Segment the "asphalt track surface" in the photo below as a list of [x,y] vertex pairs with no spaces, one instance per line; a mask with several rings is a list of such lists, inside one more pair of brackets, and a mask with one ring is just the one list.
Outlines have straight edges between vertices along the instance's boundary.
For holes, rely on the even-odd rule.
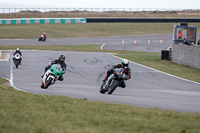
[[[168,110],[172,110],[184,112],[196,112],[200,113],[200,84],[181,79],[140,65],[132,62],[129,64],[132,69],[132,79],[127,82],[127,87],[124,89],[119,88],[111,95],[107,94],[103,95],[99,93],[100,86],[108,68],[113,65],[120,62],[122,60],[107,53],[72,52],[50,51],[23,51],[23,57],[22,66],[19,66],[19,70],[15,68],[13,63],[9,61],[0,61],[0,76],[9,79],[16,89],[37,94],[62,95],[74,98],[86,98],[89,100],[100,101],[146,107]],[[95,44],[101,46],[105,43],[103,49],[130,50],[138,51],[159,52],[164,49],[167,49],[172,43],[172,35],[168,34],[161,35],[150,35],[134,36],[112,37],[88,38],[79,38],[57,39],[49,39],[45,42],[39,42],[35,39],[0,39],[0,45],[56,45],[54,44],[66,45]],[[61,54],[65,54],[67,57],[66,61],[68,65],[66,74],[64,76],[65,80],[62,82],[58,81],[56,84],[51,86],[46,90],[40,88],[41,83],[41,79],[40,77],[44,70],[44,67]],[[121,44],[124,39],[125,45]],[[163,45],[159,44],[162,39]],[[148,40],[150,40],[150,45],[148,45]],[[136,45],[133,44],[136,39]],[[199,33],[197,39],[200,35],[200,34]]]
[[[81,52],[43,51],[23,51],[23,59],[22,64],[17,70],[13,63],[9,61],[0,61],[0,76],[11,80],[16,88],[18,88],[23,91],[30,92],[37,94],[59,95],[72,97],[73,98],[86,98],[93,101],[101,101],[145,107],[156,108],[167,110],[173,110],[183,112],[196,112],[200,113],[200,84],[192,82],[186,81],[182,79],[165,74],[156,70],[151,69],[132,62],[129,64],[132,69],[132,78],[126,82],[127,86],[125,89],[117,88],[112,95],[104,94],[100,94],[99,91],[100,86],[108,68],[113,65],[120,62],[122,60],[107,53]],[[65,54],[67,58],[66,61],[68,65],[66,74],[64,76],[64,81],[62,82],[58,81],[47,89],[40,89],[41,81],[40,77],[44,70],[44,67],[54,59],[61,54]]]
[[[86,38],[70,38],[52,39],[48,39],[48,37],[46,42],[38,42],[37,39],[0,39],[0,45],[83,45],[90,44],[101,45],[105,44],[103,48],[103,49],[122,50],[142,51],[151,52],[160,52],[161,50],[165,50],[170,46],[173,44],[172,37],[173,39],[172,34],[162,34],[158,35],[146,35],[130,36],[110,37],[106,37]],[[198,33],[197,36],[197,40],[200,39],[200,33]],[[122,45],[122,41],[124,40],[124,45]],[[150,45],[148,44],[148,40],[150,40]],[[161,39],[162,41],[162,46],[160,43]],[[134,41],[136,41],[136,45],[134,45]]]
[[[100,45],[105,44],[104,49],[121,50],[127,50],[140,51],[159,52],[168,48],[172,43],[172,34],[164,34],[160,35],[150,35],[130,36],[110,37],[86,38],[70,38],[52,39],[48,39],[48,37],[46,42],[38,42],[37,39],[0,39],[0,45],[80,45],[91,44]],[[161,39],[163,43],[161,46],[160,41]],[[134,45],[134,40],[136,40],[136,45]],[[148,45],[148,40],[150,40],[150,45]],[[122,45],[122,41],[124,40],[124,45]]]

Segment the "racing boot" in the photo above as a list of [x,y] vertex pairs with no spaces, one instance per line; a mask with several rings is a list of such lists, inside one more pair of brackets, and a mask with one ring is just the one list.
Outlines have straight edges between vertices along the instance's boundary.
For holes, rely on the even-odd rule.
[[41,76],[41,78],[43,78],[45,73],[45,71]]
[[104,83],[107,81],[107,77],[102,80]]

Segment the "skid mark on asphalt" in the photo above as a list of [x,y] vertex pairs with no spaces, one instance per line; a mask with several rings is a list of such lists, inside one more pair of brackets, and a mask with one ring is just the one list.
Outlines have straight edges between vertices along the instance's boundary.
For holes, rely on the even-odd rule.
[[53,60],[55,59],[53,58],[48,57],[50,56],[43,56],[46,58],[52,61]]
[[75,70],[75,68],[73,66],[69,65],[67,65],[67,70],[66,71],[68,72],[75,73],[79,75],[82,75],[79,71]]
[[93,65],[99,62],[103,62],[103,61],[96,58],[96,57],[92,57],[94,58],[88,59],[83,60],[84,62],[88,64]]

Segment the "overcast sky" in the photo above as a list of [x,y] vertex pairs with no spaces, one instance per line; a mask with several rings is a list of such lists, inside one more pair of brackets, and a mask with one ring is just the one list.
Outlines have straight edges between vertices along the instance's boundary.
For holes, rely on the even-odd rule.
[[0,8],[25,8],[32,7],[30,8],[36,7],[34,8],[41,7],[46,8],[50,7],[63,8],[164,8],[183,9],[200,9],[200,0],[30,0],[32,1],[26,0],[0,0]]

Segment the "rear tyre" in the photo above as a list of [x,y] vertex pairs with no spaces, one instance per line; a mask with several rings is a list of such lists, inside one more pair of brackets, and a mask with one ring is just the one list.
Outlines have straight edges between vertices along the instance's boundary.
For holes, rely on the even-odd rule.
[[52,80],[54,79],[50,78],[49,79],[44,87],[46,89],[49,87],[52,82]]
[[108,94],[112,94],[117,87],[119,83],[117,81],[113,80],[112,79],[111,84],[108,90]]
[[18,63],[16,63],[16,68],[18,68]]

